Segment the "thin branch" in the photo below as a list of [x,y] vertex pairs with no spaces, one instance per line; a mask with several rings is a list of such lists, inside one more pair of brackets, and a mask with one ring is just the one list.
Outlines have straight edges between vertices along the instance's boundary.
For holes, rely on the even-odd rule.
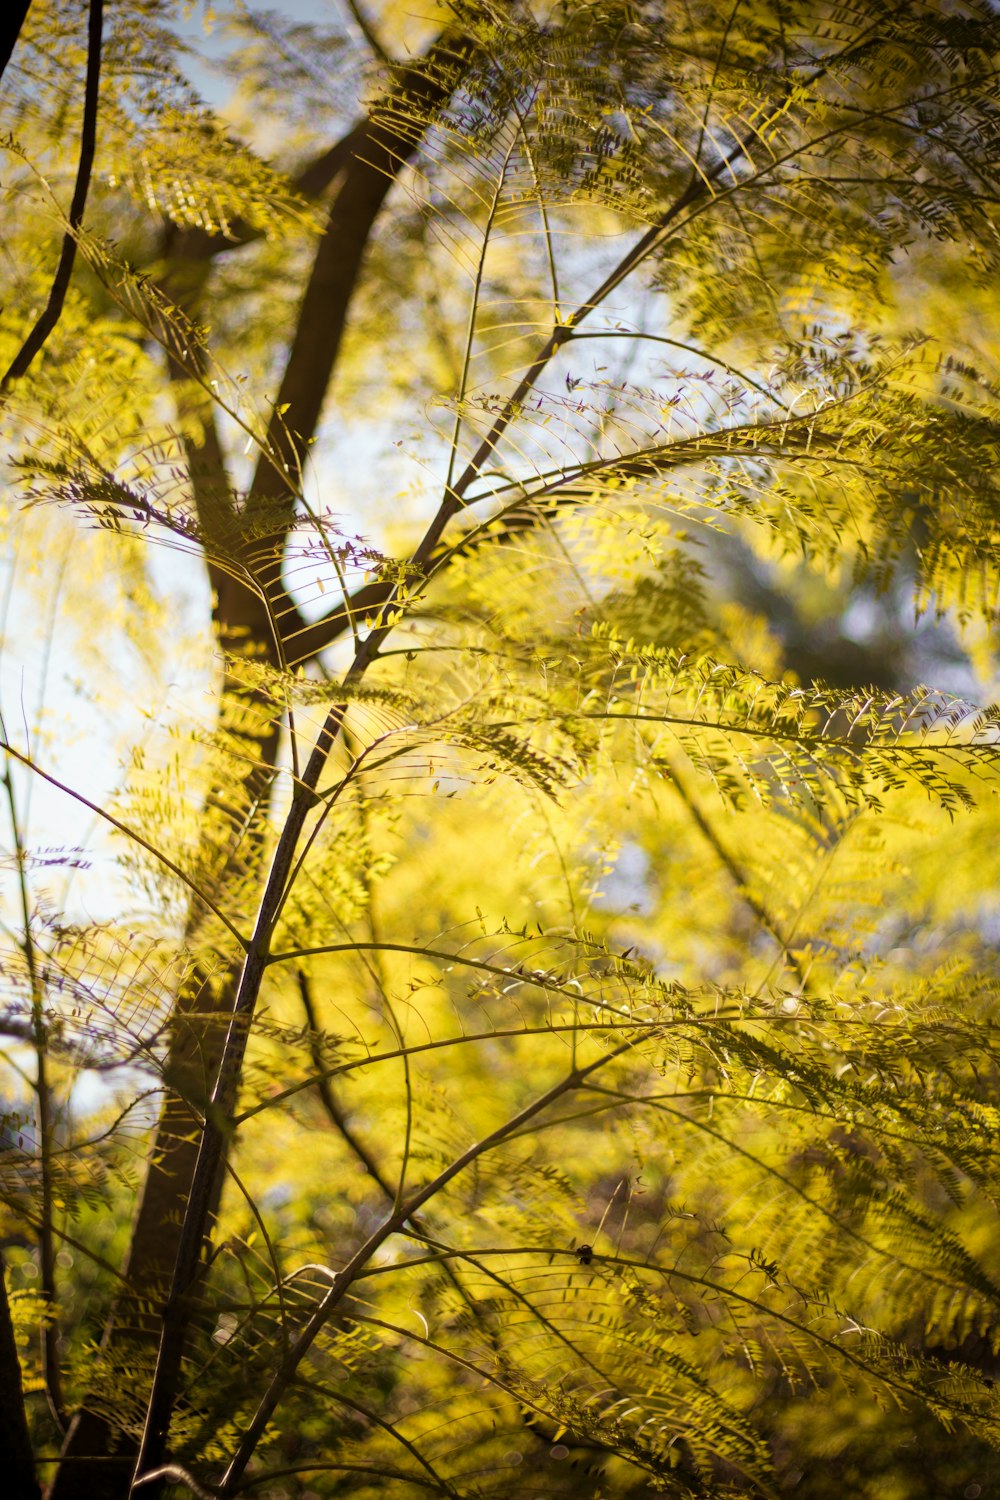
[[53,1125],[52,1092],[48,1077],[47,1034],[43,1005],[44,987],[38,964],[32,929],[26,864],[27,854],[19,818],[13,782],[8,763],[2,779],[6,794],[17,868],[23,927],[23,940],[20,945],[27,966],[31,997],[32,1037],[36,1068],[34,1084],[41,1186],[41,1226],[38,1243],[41,1295],[46,1308],[41,1334],[43,1374],[48,1402],[53,1419],[61,1433],[66,1432],[67,1416],[62,1387],[60,1359],[60,1330],[57,1314],[56,1255],[52,1229],[54,1200],[52,1163]]
[[361,0],[347,0],[348,9],[360,33],[371,50],[385,66],[392,66],[393,60],[381,41],[376,30],[367,16]]
[[617,328],[591,331],[575,331],[568,343],[578,343],[584,340],[626,339],[630,341],[646,341],[664,345],[696,356],[713,364],[775,404],[783,405],[776,393],[760,383],[746,372],[714,353],[687,342],[648,332]]
[[315,1339],[346,1294],[356,1277],[383,1243],[402,1228],[424,1204],[435,1197],[457,1176],[484,1154],[503,1142],[511,1132],[518,1129],[566,1094],[579,1088],[588,1077],[632,1049],[634,1042],[630,1040],[620,1044],[591,1063],[572,1071],[510,1119],[470,1147],[387,1218],[359,1249],[340,1273],[295,1341],[289,1354],[279,1367],[246,1430],[221,1484],[220,1497],[234,1492],[281,1397]]
[[308,976],[300,967],[297,971],[298,986],[309,1029],[309,1043],[310,1055],[315,1072],[313,1082],[324,1110],[328,1118],[391,1204],[395,1198],[395,1191],[381,1170],[376,1160],[348,1125],[346,1114],[334,1098],[331,1085],[332,1073],[325,1068],[318,1042],[318,1019]]
[[77,233],[81,227],[88,194],[95,151],[102,39],[103,0],[90,0],[88,20],[87,69],[77,176],[59,260],[45,308],[0,381],[0,393],[6,392],[12,382],[25,374],[59,320],[70,281],[77,249]]
[[739,895],[749,908],[759,924],[774,940],[803,990],[808,988],[808,980],[800,958],[790,947],[791,939],[784,936],[777,922],[752,890],[748,877],[733,854],[726,848],[713,825],[706,817],[671,759],[671,780],[684,806],[736,886]]
[[[137,1288],[127,1273],[121,1270],[86,1244],[57,1225],[52,1223],[49,1228],[65,1245],[82,1255],[94,1265],[102,1270],[122,1286],[137,1292]],[[39,1235],[43,1228],[42,1221],[25,1209],[23,1202],[4,1192],[0,1197],[0,1202]]]
[[[673,1027],[693,1026],[696,1020],[710,1026],[722,1019],[714,1013],[703,1017],[679,1019],[675,1022],[661,1020],[617,1022],[582,1021],[538,1027],[516,1026],[431,1040],[337,1064],[269,1096],[257,1104],[246,1107],[233,1121],[236,1127],[254,1116],[283,1103],[288,1099],[316,1086],[319,1077],[331,1078],[377,1064],[398,1061],[402,1058],[466,1045],[532,1037],[568,1037],[572,1043],[582,1032],[590,1036],[620,1034],[627,1027],[634,1041],[647,1037],[651,1039]],[[775,1023],[789,1025],[799,1018],[789,1014],[770,1018]]]
[[[351,1315],[353,1322],[389,1331],[400,1339],[416,1343],[449,1363],[473,1376],[477,1382],[502,1392],[514,1400],[520,1408],[530,1410],[534,1419],[541,1418],[552,1423],[557,1431],[565,1430],[562,1413],[558,1414],[544,1405],[545,1395],[544,1387],[533,1397],[516,1383],[505,1378],[495,1366],[487,1366],[469,1358],[429,1337],[422,1336],[399,1325],[356,1310]],[[601,1444],[590,1439],[582,1442],[573,1434],[573,1445],[592,1448],[619,1456],[619,1451],[610,1444]],[[633,1452],[629,1459],[631,1464],[651,1475],[657,1472],[648,1458]],[[408,1261],[411,1267],[437,1260],[443,1264],[447,1257],[443,1255]],[[454,1257],[466,1259],[462,1252],[455,1251]]]
[[[557,324],[525,372],[455,484],[448,484],[438,514],[411,560],[410,570],[422,571],[433,558],[448,521],[467,504],[466,493],[488,463],[513,420],[519,415],[522,403],[556,353],[574,337],[577,326],[650,254],[666,230],[685,210],[702,198],[716,179],[746,152],[746,143],[741,142],[706,175],[691,183],[622,259],[597,290],[562,322]],[[303,627],[297,647],[298,654],[316,655],[341,634],[353,617],[374,609],[389,610],[400,591],[397,583],[380,581],[367,585],[332,610],[324,619]],[[375,627],[364,644],[365,659],[372,660],[389,629],[384,625]]]
[[431,1479],[389,1466],[378,1466],[347,1462],[318,1461],[258,1472],[241,1483],[239,1490],[241,1494],[263,1484],[274,1480],[303,1474],[322,1473],[333,1473],[356,1474],[397,1480],[440,1493],[440,1481]]
[[[318,1021],[308,977],[301,967],[296,973],[309,1029],[309,1044],[318,1094],[329,1119],[381,1190],[392,1210],[399,1207],[404,1189],[412,1120],[412,1093],[409,1072],[410,1053],[404,1044],[398,1026],[394,1025],[406,1074],[407,1098],[407,1132],[398,1186],[394,1189],[368,1149],[347,1124],[345,1115],[333,1095],[330,1070],[324,1070],[323,1059],[318,1044]],[[447,1264],[443,1270],[488,1342],[491,1336],[476,1298],[471,1296],[454,1268]],[[410,1220],[414,1233],[423,1234],[426,1229],[422,1217]],[[380,974],[375,969],[372,974],[388,1006],[388,997]]]
[[461,374],[456,397],[456,412],[449,452],[446,492],[451,490],[462,423],[462,404],[465,399],[474,345],[487,254],[490,246],[492,230],[500,204],[510,161],[519,137],[515,134],[510,141],[498,174],[482,236],[469,305],[464,353]]
[[135,830],[77,791],[45,771],[28,756],[17,750],[4,739],[0,739],[0,750],[12,757],[38,777],[91,811],[145,850],[174,875],[219,919],[243,949],[247,948],[247,940],[227,917],[206,895],[202,889],[171,860]]
[[0,79],[3,76],[23,27],[30,5],[30,0],[13,0],[8,16],[0,26]]
[[[912,1396],[913,1390],[905,1381],[885,1372],[863,1356],[853,1354],[840,1338],[829,1337],[819,1332],[810,1318],[799,1319],[775,1307],[770,1303],[705,1275],[682,1270],[679,1265],[666,1266],[646,1258],[593,1251],[593,1263],[647,1272],[669,1282],[674,1279],[705,1290],[722,1301],[738,1303],[766,1319],[770,1319],[801,1334],[830,1357],[833,1362],[842,1361],[876,1379],[886,1388],[906,1398]],[[508,1261],[513,1256],[535,1255],[552,1260],[576,1255],[564,1246],[527,1246],[522,1244],[474,1249],[475,1257],[482,1259],[492,1255]],[[466,1259],[466,1252],[457,1249],[453,1251],[438,1251],[427,1257],[427,1263],[452,1258]],[[354,1321],[385,1327],[391,1326],[358,1311],[351,1314]],[[427,1342],[418,1335],[407,1331],[406,1336],[417,1342]],[[830,1303],[823,1298],[819,1304],[825,1312],[830,1310]],[[407,1261],[408,1270],[422,1263],[419,1259]],[[376,1271],[387,1273],[398,1268],[384,1265]],[[219,1492],[220,1498],[228,1493],[224,1483]],[[796,1289],[799,1299],[804,1300],[802,1292]]]
[[[896,1248],[880,1246],[848,1222],[846,1215],[840,1217],[764,1158],[741,1144],[733,1135],[727,1135],[709,1122],[662,1100],[650,1100],[647,1107],[671,1117],[690,1129],[702,1132],[754,1166],[823,1217],[841,1234],[851,1239],[872,1253],[944,1289],[944,1296],[953,1282],[929,1269],[906,1259]],[[962,1252],[968,1255],[966,1271],[973,1283],[983,1290],[995,1301],[1000,1300],[1000,1288],[970,1252]],[[613,1093],[597,1084],[590,1087],[597,1093]]]
[[372,1408],[340,1391],[332,1391],[314,1380],[300,1382],[301,1388],[308,1391],[316,1391],[332,1402],[343,1406],[361,1416],[369,1423],[379,1428],[404,1448],[427,1473],[428,1479],[438,1486],[440,1494],[449,1496],[453,1500],[461,1500],[452,1484],[434,1469],[433,1465],[424,1456],[415,1443],[389,1421]]
[[287,1349],[288,1335],[288,1315],[284,1294],[285,1285],[281,1270],[277,1249],[268,1230],[263,1216],[254,1198],[233,1166],[231,1161],[227,1159],[225,1163],[226,1172],[233,1180],[259,1230],[264,1243],[274,1280],[279,1313],[279,1322],[281,1330],[282,1347]]

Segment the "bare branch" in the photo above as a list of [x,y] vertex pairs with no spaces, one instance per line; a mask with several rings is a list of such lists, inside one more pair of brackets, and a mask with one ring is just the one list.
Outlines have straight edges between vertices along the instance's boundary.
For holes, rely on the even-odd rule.
[[194,897],[205,905],[225,926],[241,947],[246,947],[246,941],[233,924],[198,885],[190,879],[178,865],[157,849],[137,832],[92,801],[46,772],[32,760],[4,740],[0,739],[0,750],[13,758],[38,777],[91,811],[149,853],[190,889]]
[[348,1124],[346,1114],[333,1096],[330,1071],[325,1069],[318,1039],[318,1020],[308,975],[300,967],[297,971],[297,981],[309,1029],[309,1049],[315,1073],[315,1086],[325,1113],[346,1143],[390,1202],[394,1199],[394,1190],[381,1170],[375,1158]]
[[88,26],[87,67],[79,158],[76,180],[60,256],[46,306],[0,382],[0,392],[5,392],[13,381],[25,374],[59,320],[71,277],[77,249],[77,232],[81,226],[89,189],[95,151],[102,38],[103,0],[90,0]]
[[740,897],[750,910],[758,923],[771,937],[778,946],[780,954],[804,991],[808,986],[808,979],[801,958],[791,946],[792,938],[784,934],[775,918],[753,891],[748,875],[732,852],[726,847],[712,823],[705,815],[672,758],[671,763],[671,779],[680,799],[703,836],[729,875]]

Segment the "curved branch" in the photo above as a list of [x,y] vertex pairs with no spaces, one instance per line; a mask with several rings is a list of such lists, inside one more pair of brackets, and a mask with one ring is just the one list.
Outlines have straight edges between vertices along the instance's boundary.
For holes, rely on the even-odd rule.
[[76,180],[60,256],[46,306],[0,382],[0,391],[6,391],[12,381],[24,375],[56,325],[61,315],[73,268],[77,249],[77,233],[81,226],[89,189],[95,151],[103,23],[103,0],[90,0],[88,24],[87,67],[79,158]]
[[574,1069],[556,1084],[525,1106],[519,1113],[468,1148],[395,1210],[371,1235],[337,1276],[329,1291],[318,1305],[277,1370],[244,1434],[219,1487],[220,1497],[234,1493],[287,1384],[295,1377],[299,1365],[319,1333],[375,1251],[413,1218],[414,1214],[481,1156],[503,1142],[510,1133],[542,1113],[565,1094],[577,1090],[588,1077],[629,1051],[634,1044],[631,1040],[620,1044],[585,1066]]

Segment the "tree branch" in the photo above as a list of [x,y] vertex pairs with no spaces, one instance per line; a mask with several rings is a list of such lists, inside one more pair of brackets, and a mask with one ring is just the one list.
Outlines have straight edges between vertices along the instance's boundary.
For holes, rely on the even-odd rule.
[[20,945],[27,967],[31,997],[32,1041],[36,1062],[35,1096],[41,1193],[42,1226],[39,1233],[40,1288],[45,1306],[45,1316],[41,1332],[44,1382],[51,1413],[61,1433],[65,1432],[67,1420],[62,1388],[60,1357],[60,1331],[57,1314],[56,1256],[53,1233],[54,1199],[52,1160],[53,1134],[53,1094],[48,1074],[48,1034],[44,1011],[44,980],[39,968],[32,928],[27,873],[27,851],[19,818],[13,782],[8,765],[2,778],[7,800],[17,869],[24,937]]
[[347,1115],[334,1098],[330,1073],[325,1068],[318,1041],[319,1025],[309,979],[303,968],[298,968],[296,977],[309,1031],[309,1048],[314,1069],[316,1090],[327,1117],[391,1204],[395,1198],[394,1190],[381,1170],[375,1158],[347,1123]]
[[102,38],[103,0],[89,0],[87,66],[79,158],[76,180],[60,256],[46,306],[0,382],[0,392],[6,392],[11,382],[25,374],[59,320],[72,273],[77,247],[77,232],[81,226],[89,189],[95,151]]
[[[654,224],[623,257],[590,298],[578,306],[565,322],[556,326],[520,380],[460,476],[443,499],[432,547],[425,552],[424,562],[443,554],[438,547],[446,522],[466,505],[466,493],[491,457],[540,375],[561,347],[572,340],[576,327],[646,258],[670,224],[707,194],[713,183],[745,153],[748,142],[740,141],[713,169],[694,179]],[[308,625],[296,611],[295,629],[290,633],[297,661],[313,657],[345,632],[352,618],[384,608],[394,598],[399,586],[395,580],[378,580],[363,587],[316,622]],[[548,512],[539,511],[533,515],[526,509],[518,511],[506,530],[486,538],[475,531],[448,550],[448,559],[462,555],[486,540],[502,541],[539,523]]]
[[[373,225],[390,188],[418,149],[423,131],[401,117],[408,107],[425,115],[450,96],[456,64],[468,54],[468,40],[448,32],[433,45],[420,65],[398,69],[388,109],[377,110],[353,129],[343,143],[347,157],[300,308],[295,333],[267,435],[268,454],[259,459],[248,499],[251,514],[265,510],[270,502],[281,501],[285,509],[284,533],[291,522],[301,472],[320,416]],[[280,526],[275,536],[276,550],[280,550],[283,534]]]
[[670,773],[675,789],[692,819],[730,877],[740,897],[750,910],[758,923],[777,945],[781,955],[804,992],[808,987],[808,978],[800,956],[792,949],[790,937],[785,936],[779,924],[753,891],[748,874],[740,865],[734,854],[724,845],[717,831],[698,804],[671,756]]
[[30,0],[14,0],[12,7],[0,30],[0,77],[1,79],[15,47],[30,7]]
[[506,1139],[512,1132],[536,1117],[568,1092],[575,1091],[591,1075],[630,1050],[635,1044],[630,1040],[620,1044],[591,1063],[573,1070],[510,1119],[469,1148],[431,1180],[418,1190],[379,1226],[335,1279],[332,1286],[294,1342],[271,1382],[244,1434],[219,1488],[219,1496],[228,1496],[234,1492],[281,1397],[315,1339],[372,1255],[428,1202],[478,1158]]
[[[262,231],[237,216],[231,220],[225,233],[194,226],[176,230],[172,253],[181,261],[194,263],[211,261],[215,256],[248,244],[261,237]],[[356,125],[343,137],[301,169],[292,180],[292,186],[302,197],[318,199],[330,186],[339,174],[351,161],[351,152],[355,134],[360,127]]]

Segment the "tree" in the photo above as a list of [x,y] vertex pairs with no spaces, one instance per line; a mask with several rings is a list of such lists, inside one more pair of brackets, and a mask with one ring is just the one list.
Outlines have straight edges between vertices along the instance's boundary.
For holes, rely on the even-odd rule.
[[[996,271],[997,20],[989,4],[832,4],[456,3],[421,22],[394,4],[301,23],[233,7],[211,44],[236,93],[213,113],[186,82],[192,23],[155,3],[103,8],[33,4],[7,69],[10,321],[3,334],[15,588],[33,587],[20,559],[45,549],[41,591],[57,598],[50,655],[75,659],[61,632],[83,623],[88,697],[120,713],[129,672],[166,686],[179,648],[169,600],[191,558],[208,574],[200,659],[214,658],[214,715],[145,709],[111,796],[84,794],[75,765],[3,705],[14,890],[5,965],[10,1109],[3,1185],[11,1264],[39,1276],[8,1305],[22,1342],[28,1425],[54,1499],[162,1492],[386,1495],[651,1494],[901,1493],[997,1472],[995,985],[984,896],[995,857],[996,711],[908,682],[820,681],[822,621],[861,599],[906,599],[953,625],[986,683],[997,592],[997,403],[988,326],[961,326],[963,277],[985,288]],[[82,861],[32,843],[24,803],[33,784],[61,793],[114,834],[119,884],[95,915],[55,901],[49,871]],[[94,1120],[77,1121],[80,1077],[102,1078]],[[114,635],[100,658],[92,626],[102,610]],[[23,1378],[0,1339],[4,1392]]]

